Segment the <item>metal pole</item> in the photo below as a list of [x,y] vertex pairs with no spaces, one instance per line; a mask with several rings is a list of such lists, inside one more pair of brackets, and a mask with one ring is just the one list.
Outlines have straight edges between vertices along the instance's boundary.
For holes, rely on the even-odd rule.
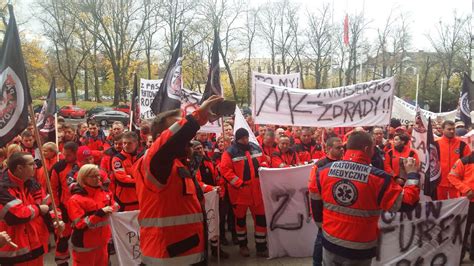
[[57,114],[55,109],[55,115],[54,113],[55,119],[55,140],[58,151],[57,154],[57,159],[59,162],[60,156],[59,144],[58,127],[58,119]]
[[416,89],[415,104],[416,102],[415,106],[418,106],[418,102],[419,86],[419,74],[417,74],[416,85]]
[[440,114],[442,111],[442,105],[443,91],[443,87],[444,79],[442,76],[441,80],[440,91],[440,97],[439,110]]

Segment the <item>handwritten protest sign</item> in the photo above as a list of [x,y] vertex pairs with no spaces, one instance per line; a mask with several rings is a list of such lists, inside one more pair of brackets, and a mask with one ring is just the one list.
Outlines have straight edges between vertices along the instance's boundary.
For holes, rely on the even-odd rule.
[[255,82],[254,91],[254,103],[253,110],[256,124],[266,124],[325,127],[352,126],[377,126],[389,124],[393,103],[393,94],[395,83],[394,78],[387,78],[354,85],[336,88],[312,90],[290,88],[278,86],[258,81]]
[[159,90],[160,85],[162,81],[161,79],[159,80],[154,80],[140,79],[140,91],[139,95],[140,111],[140,119],[142,120],[151,119],[155,117],[155,115],[152,111],[150,107],[152,102],[154,99],[156,94]]
[[[400,98],[394,96],[394,102],[393,106],[392,117],[400,120],[404,124],[410,123],[415,121],[416,107]],[[448,112],[436,113],[426,110],[420,109],[421,113],[427,120],[429,116],[433,120],[437,118],[440,118],[444,120],[454,120],[456,114],[456,110]]]
[[[140,238],[139,232],[140,232],[138,221],[137,219],[139,214],[138,210],[134,211],[131,211],[115,213],[112,214],[109,219],[112,231],[113,240],[116,248],[119,265],[125,266],[132,265],[138,265],[141,263]],[[205,198],[205,206],[208,229],[208,239],[214,238],[219,236],[219,199],[217,191],[212,191],[204,194]]]

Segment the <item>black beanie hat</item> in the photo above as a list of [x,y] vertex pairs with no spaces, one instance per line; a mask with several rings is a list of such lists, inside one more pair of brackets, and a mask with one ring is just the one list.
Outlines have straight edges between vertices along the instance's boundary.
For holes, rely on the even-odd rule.
[[237,141],[242,138],[245,137],[249,137],[249,132],[244,128],[240,128],[236,131],[235,136],[235,140]]
[[401,124],[400,120],[399,120],[395,118],[391,118],[390,125],[390,127],[397,128],[401,126]]

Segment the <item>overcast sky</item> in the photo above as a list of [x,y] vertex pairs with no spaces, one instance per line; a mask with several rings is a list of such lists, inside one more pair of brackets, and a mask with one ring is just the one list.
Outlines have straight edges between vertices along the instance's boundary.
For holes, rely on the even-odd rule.
[[[375,35],[377,27],[383,27],[386,19],[392,9],[396,10],[394,14],[401,12],[408,15],[411,21],[410,26],[412,37],[412,41],[411,50],[431,50],[431,46],[425,34],[434,33],[436,25],[441,21],[451,21],[454,13],[465,15],[470,14],[472,9],[471,5],[473,0],[323,0],[291,0],[300,4],[302,9],[316,10],[325,3],[334,4],[334,13],[335,23],[338,19],[342,22],[346,13],[351,14],[355,14],[364,11],[364,16],[371,21],[370,25],[370,29],[367,33],[370,40]],[[34,17],[38,11],[34,8],[39,0],[15,0],[17,19],[20,22],[28,20],[27,24],[20,25],[20,31],[27,33],[31,36],[41,36],[42,27]],[[265,4],[269,0],[251,0],[253,5]],[[301,11],[301,16],[305,13]]]

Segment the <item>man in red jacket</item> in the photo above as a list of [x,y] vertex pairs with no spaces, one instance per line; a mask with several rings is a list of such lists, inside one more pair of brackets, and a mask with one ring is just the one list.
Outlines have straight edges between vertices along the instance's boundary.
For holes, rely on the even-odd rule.
[[408,179],[403,187],[396,183],[392,176],[381,170],[370,166],[371,158],[374,152],[374,145],[372,137],[367,132],[354,132],[349,139],[343,160],[329,163],[317,170],[316,175],[316,190],[313,197],[317,202],[313,206],[314,219],[322,231],[323,237],[323,265],[370,265],[372,259],[376,254],[376,250],[379,234],[378,222],[382,211],[409,211],[414,209],[419,200],[419,176],[415,162],[413,158],[407,158],[404,162],[404,166],[408,175]]
[[122,138],[123,148],[121,152],[113,157],[111,165],[112,165],[114,184],[115,191],[114,192],[114,198],[120,207],[120,211],[129,211],[138,209],[138,202],[136,193],[135,180],[132,171],[133,164],[138,160],[137,150],[139,141],[138,136],[135,132],[128,131],[124,133]]
[[28,183],[34,182],[35,167],[36,167],[34,160],[31,154],[24,152],[19,152],[11,155],[8,161],[8,170],[4,172],[0,181],[0,206],[2,210],[0,214],[0,231],[4,231],[11,236],[11,241],[18,246],[11,244],[0,247],[0,264],[5,265],[43,265],[43,255],[45,252],[43,244],[43,239],[40,239],[39,228],[43,222],[41,216],[49,215],[49,207],[46,205],[38,205],[31,194]]
[[293,150],[290,147],[290,139],[288,136],[284,135],[285,136],[280,136],[280,137],[277,150],[272,154],[271,159],[271,167],[274,168],[284,168],[292,166],[296,166],[301,164],[298,153],[297,153]]
[[313,134],[310,128],[304,128],[302,129],[301,138],[301,143],[296,145],[296,151],[299,155],[300,160],[304,163],[312,161],[314,159],[319,159],[323,157],[324,156],[324,152],[321,144],[317,143],[316,141],[312,139]]
[[235,137],[235,141],[222,156],[221,167],[221,172],[230,185],[228,188],[231,204],[233,207],[236,219],[236,230],[239,243],[241,256],[246,257],[251,256],[247,244],[246,214],[249,208],[253,215],[255,228],[255,237],[257,256],[264,257],[268,256],[266,236],[266,221],[262,196],[258,174],[258,168],[265,161],[262,155],[262,150],[255,144],[249,142],[249,134],[247,130],[243,128],[239,128],[236,132]]
[[442,123],[443,132],[443,136],[436,141],[439,146],[439,157],[441,169],[441,180],[437,188],[437,199],[441,200],[459,197],[459,191],[450,183],[448,179],[448,175],[451,169],[454,165],[457,160],[470,154],[471,150],[469,146],[459,138],[455,136],[455,122],[447,120]]

